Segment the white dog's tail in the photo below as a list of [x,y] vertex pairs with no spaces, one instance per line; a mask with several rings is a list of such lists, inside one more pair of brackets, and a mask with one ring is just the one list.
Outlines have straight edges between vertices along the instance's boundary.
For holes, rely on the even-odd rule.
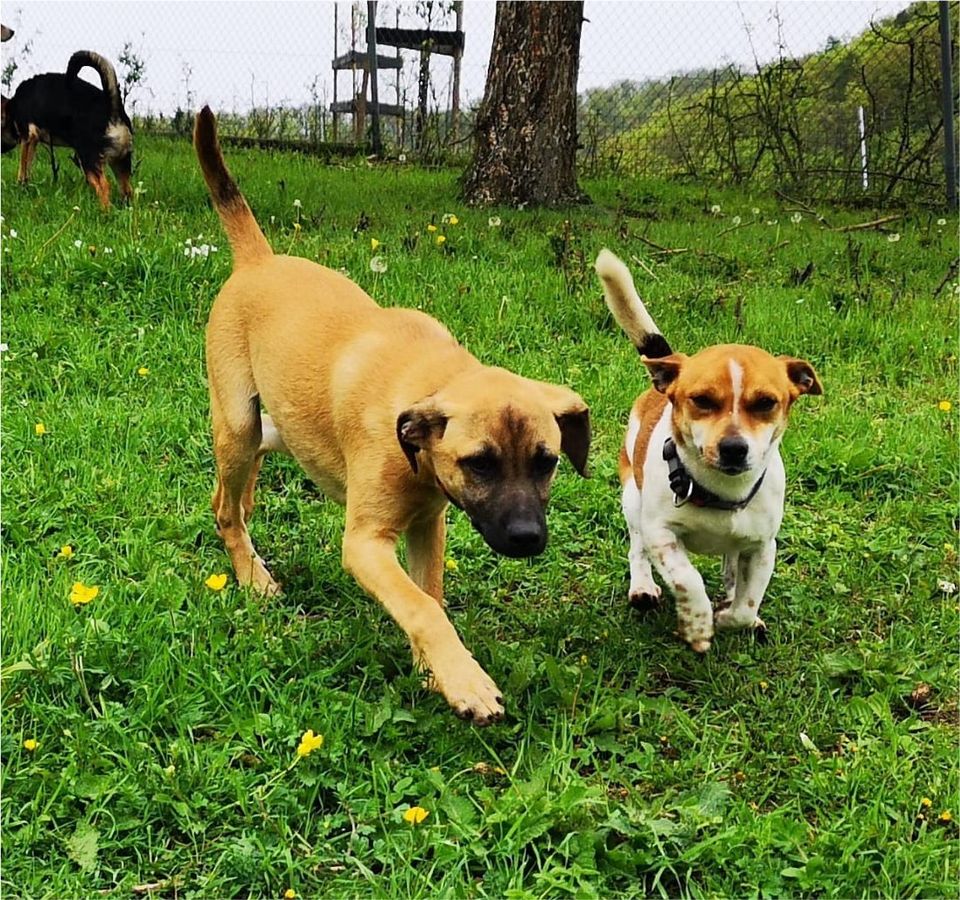
[[617,322],[641,355],[653,359],[670,356],[672,349],[647,311],[636,290],[630,272],[624,263],[608,249],[602,249],[596,259],[595,268],[601,280],[607,305]]

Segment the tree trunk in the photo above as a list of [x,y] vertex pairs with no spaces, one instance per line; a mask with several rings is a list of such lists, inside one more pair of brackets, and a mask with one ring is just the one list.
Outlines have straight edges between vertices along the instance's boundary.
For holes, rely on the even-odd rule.
[[495,31],[483,100],[476,115],[474,159],[463,180],[463,193],[467,202],[479,205],[559,205],[584,200],[576,182],[575,163],[577,145],[576,96],[583,2],[556,2],[503,0],[497,4]]

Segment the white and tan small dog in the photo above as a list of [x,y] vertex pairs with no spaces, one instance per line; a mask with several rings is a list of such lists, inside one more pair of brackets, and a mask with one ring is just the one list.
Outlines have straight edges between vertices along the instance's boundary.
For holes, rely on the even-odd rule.
[[[811,364],[801,359],[774,355],[750,345],[716,345],[691,356],[673,352],[640,300],[627,267],[610,251],[602,249],[595,263],[609,309],[639,352],[653,379],[653,387],[635,400],[620,457],[620,475],[623,488],[622,507],[630,533],[630,604],[639,608],[658,606],[662,592],[652,578],[651,561],[677,601],[679,633],[696,652],[706,652],[716,629],[766,628],[757,613],[774,568],[776,538],[783,516],[785,475],[779,447],[792,403],[802,394],[822,394],[822,386]],[[715,616],[701,576],[689,559],[688,552],[723,556],[726,601]]]

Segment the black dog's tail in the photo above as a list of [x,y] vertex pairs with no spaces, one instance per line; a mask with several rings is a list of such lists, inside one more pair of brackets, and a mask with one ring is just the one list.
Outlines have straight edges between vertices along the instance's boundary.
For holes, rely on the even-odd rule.
[[103,90],[110,100],[110,115],[111,121],[120,121],[123,117],[122,99],[120,95],[116,73],[114,67],[106,58],[95,52],[82,50],[74,53],[71,57],[67,66],[66,75],[67,79],[75,77],[84,68],[88,66],[96,70],[100,76]]

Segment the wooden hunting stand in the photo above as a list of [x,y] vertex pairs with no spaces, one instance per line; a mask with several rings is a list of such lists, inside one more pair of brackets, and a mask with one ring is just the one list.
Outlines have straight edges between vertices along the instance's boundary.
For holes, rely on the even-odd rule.
[[[374,27],[376,15],[376,0],[368,0],[367,49],[357,50],[355,19],[351,22],[351,51],[337,56],[337,3],[334,7],[334,80],[332,105],[334,142],[338,141],[339,119],[340,114],[352,114],[355,143],[362,144],[365,138],[367,113],[371,116],[372,145],[375,153],[380,154],[380,115],[393,116],[399,120],[398,132],[401,144],[406,111],[400,102],[399,71],[402,67],[401,48],[420,51],[420,74],[416,122],[418,141],[426,118],[427,88],[429,81],[429,58],[432,53],[451,56],[453,60],[453,79],[451,105],[451,132],[454,140],[458,138],[460,107],[460,69],[465,40],[462,26],[463,4],[461,0],[455,3],[456,29],[452,31]],[[397,70],[396,104],[379,103],[377,74],[380,69]],[[353,96],[347,101],[338,101],[338,72],[344,70],[359,71],[363,73],[359,91],[354,77]],[[380,44],[395,48],[395,56],[380,55],[376,50]]]

